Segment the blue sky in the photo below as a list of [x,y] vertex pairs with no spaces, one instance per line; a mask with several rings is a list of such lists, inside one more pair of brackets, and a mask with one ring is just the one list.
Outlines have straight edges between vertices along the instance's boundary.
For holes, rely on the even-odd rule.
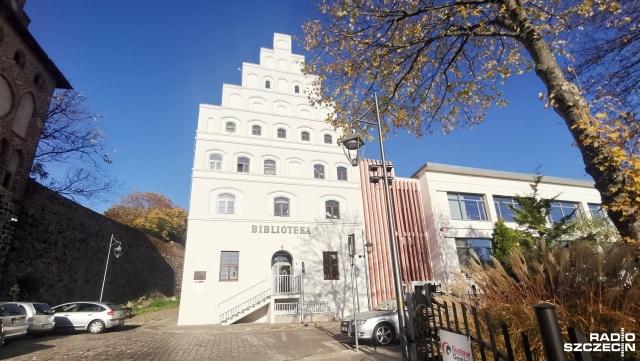
[[[104,115],[100,127],[106,131],[109,144],[114,148],[112,174],[125,183],[123,195],[134,190],[162,193],[178,205],[188,209],[194,142],[199,103],[219,105],[223,83],[241,84],[239,68],[243,62],[258,63],[260,47],[271,48],[274,31],[302,38],[302,24],[315,15],[311,0],[229,1],[199,0],[180,2],[162,0],[114,1],[61,0],[51,1],[28,0],[24,8],[31,19],[30,31],[76,89],[86,94],[93,111]],[[545,92],[542,82],[532,73],[509,80],[504,92],[510,103],[507,107],[492,109],[484,123],[473,129],[457,130],[448,135],[436,134],[419,140],[402,133],[385,142],[387,159],[395,164],[397,176],[410,177],[424,162],[430,162],[526,173],[532,173],[538,165],[544,175],[589,180],[580,156],[562,119],[538,100],[538,93]],[[366,146],[366,158],[379,158],[377,143]],[[96,211],[103,212],[110,204],[97,203],[92,206]],[[309,56],[297,42],[293,52]]]

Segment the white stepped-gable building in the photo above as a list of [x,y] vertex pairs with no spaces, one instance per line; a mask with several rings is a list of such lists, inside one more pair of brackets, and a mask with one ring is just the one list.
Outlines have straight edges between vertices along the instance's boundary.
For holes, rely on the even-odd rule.
[[[260,64],[243,63],[242,86],[223,84],[221,106],[200,104],[196,138],[181,303],[178,323],[182,325],[245,322],[277,322],[278,317],[296,315],[303,292],[307,311],[317,313],[333,312],[339,316],[352,312],[350,261],[347,255],[347,234],[361,234],[363,225],[360,181],[357,169],[350,166],[337,142],[340,135],[324,122],[329,109],[310,107],[306,91],[314,79],[300,72],[305,57],[291,53],[291,36],[274,34],[274,49],[260,49]],[[361,291],[360,300],[366,305],[366,291]],[[361,289],[365,290],[364,275],[360,275]],[[304,263],[306,274],[304,280],[300,277]]]
[[[338,143],[340,135],[324,122],[330,109],[310,107],[306,93],[315,78],[301,74],[303,56],[292,54],[290,35],[274,34],[273,49],[260,49],[260,64],[243,63],[241,86],[224,84],[221,105],[200,105],[196,138],[179,325],[228,324],[239,322],[299,322],[303,299],[308,320],[320,320],[323,315],[344,316],[353,312],[350,258],[347,245],[348,234],[356,234],[359,255],[364,253],[364,237],[372,243],[371,254],[355,260],[364,271],[358,277],[358,308],[366,309],[370,299],[373,306],[394,295],[386,216],[382,188],[369,182],[370,166],[379,162],[364,160],[356,169],[348,163]],[[400,268],[405,286],[432,281],[449,282],[452,272],[468,261],[471,248],[484,257],[490,248],[494,223],[501,217],[514,228],[508,204],[513,204],[513,196],[529,194],[534,175],[426,163],[408,179],[396,178],[391,187]],[[600,197],[592,182],[545,176],[539,186],[541,197],[557,197],[551,217],[556,220],[573,212],[601,216]]]

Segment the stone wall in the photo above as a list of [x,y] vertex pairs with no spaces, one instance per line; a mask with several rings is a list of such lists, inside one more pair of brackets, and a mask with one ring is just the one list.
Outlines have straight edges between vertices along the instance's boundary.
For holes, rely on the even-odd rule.
[[112,249],[105,283],[103,300],[120,303],[157,291],[165,295],[177,295],[180,291],[184,253],[184,247],[179,244],[162,242],[135,229],[115,222],[95,212],[56,194],[34,181],[29,180],[14,228],[14,235],[1,268],[2,274],[0,281],[0,300],[10,299],[9,289],[17,283],[21,291],[21,298],[47,302],[52,305],[70,301],[89,300],[99,300],[111,236],[122,243],[122,256],[115,258]]

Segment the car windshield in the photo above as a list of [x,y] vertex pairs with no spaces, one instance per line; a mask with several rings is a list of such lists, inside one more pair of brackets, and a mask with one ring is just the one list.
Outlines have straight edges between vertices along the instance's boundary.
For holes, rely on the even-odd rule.
[[393,298],[385,301],[377,305],[374,309],[374,310],[383,311],[389,311],[396,310],[397,308],[397,303],[395,298]]

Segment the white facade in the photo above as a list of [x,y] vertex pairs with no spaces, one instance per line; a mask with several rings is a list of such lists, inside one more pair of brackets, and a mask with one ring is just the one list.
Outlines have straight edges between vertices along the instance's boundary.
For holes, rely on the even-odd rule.
[[[478,244],[492,238],[494,224],[498,219],[497,207],[507,199],[516,195],[524,196],[532,192],[533,175],[427,163],[418,170],[412,177],[418,179],[425,213],[431,262],[435,278],[440,281],[447,282],[451,276],[451,272],[460,268],[458,251],[461,245],[468,240],[479,240]],[[577,206],[577,214],[590,214],[600,206],[601,199],[592,182],[570,179],[550,177],[544,176],[537,190],[540,196],[546,198],[557,197],[558,206],[566,212]],[[515,227],[515,223],[505,217],[505,224]],[[484,216],[479,215],[482,211],[476,212],[475,206],[484,208]],[[461,206],[461,211],[455,211],[457,206]],[[465,200],[464,195],[474,196]]]
[[[362,228],[362,200],[358,170],[349,165],[337,141],[340,135],[324,122],[329,109],[310,107],[305,91],[314,80],[300,72],[305,57],[291,53],[291,36],[274,34],[274,49],[260,49],[260,64],[244,63],[242,69],[242,86],[223,84],[221,106],[201,104],[200,108],[195,147],[182,294],[179,318],[179,325],[217,324],[225,319],[229,308],[245,306],[268,293],[266,299],[256,303],[257,312],[243,314],[248,322],[274,322],[274,304],[282,302],[297,303],[301,295],[299,276],[304,261],[306,271],[304,282],[304,297],[306,302],[325,302],[339,317],[352,312],[350,261],[347,250],[347,235],[353,233],[360,235]],[[337,276],[332,268],[328,281],[325,268],[326,256],[336,256],[339,264]],[[365,279],[360,276],[360,303],[366,305]],[[274,290],[283,286],[286,282],[285,293]]]

